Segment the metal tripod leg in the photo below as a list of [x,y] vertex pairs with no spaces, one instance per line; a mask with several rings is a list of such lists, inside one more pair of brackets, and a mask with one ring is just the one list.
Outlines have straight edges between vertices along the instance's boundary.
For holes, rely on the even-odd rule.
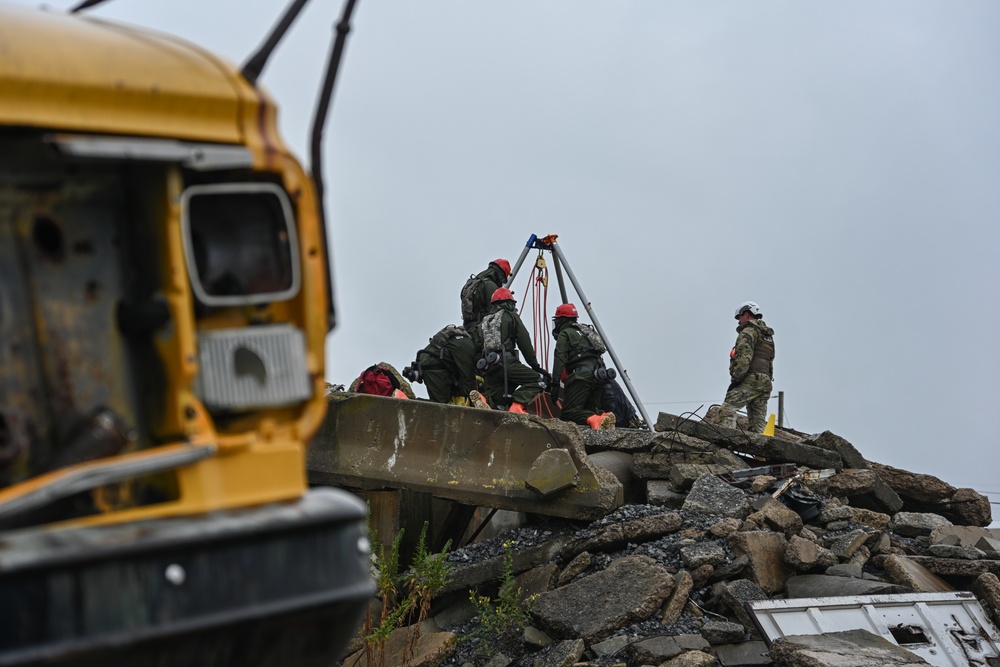
[[654,430],[653,425],[631,382],[627,372],[623,367],[607,337],[593,309],[592,305],[585,295],[561,249],[554,240],[550,245],[553,255],[565,268],[568,276],[589,315],[591,320],[601,337],[632,398],[646,423],[647,427],[650,431]]

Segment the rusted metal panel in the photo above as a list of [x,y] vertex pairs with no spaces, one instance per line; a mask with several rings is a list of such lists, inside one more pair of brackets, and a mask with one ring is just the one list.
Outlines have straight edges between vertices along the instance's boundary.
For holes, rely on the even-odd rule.
[[[609,472],[593,464],[586,456],[578,427],[560,421],[412,400],[403,400],[359,394],[339,394],[331,397],[327,417],[306,458],[310,482],[362,489],[408,488],[463,503],[570,518],[594,518],[603,516],[623,503],[622,484]],[[579,477],[576,485],[543,498],[525,485],[530,474],[540,475],[539,467],[551,457],[542,455],[553,449],[566,449]],[[565,457],[555,458],[561,467]]]
[[966,592],[949,592],[867,596],[853,596],[754,601],[746,603],[767,643],[787,635],[804,635],[860,629],[869,631],[916,654],[932,665],[947,667],[994,664],[1000,657],[1000,636],[973,594]]

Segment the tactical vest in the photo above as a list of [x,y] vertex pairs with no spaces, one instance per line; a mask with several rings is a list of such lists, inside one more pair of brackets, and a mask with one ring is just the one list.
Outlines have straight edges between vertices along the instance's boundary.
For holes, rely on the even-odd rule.
[[775,354],[775,350],[773,337],[762,332],[759,332],[759,339],[754,348],[754,353],[749,365],[748,373],[761,373],[773,378],[772,371],[772,364]]

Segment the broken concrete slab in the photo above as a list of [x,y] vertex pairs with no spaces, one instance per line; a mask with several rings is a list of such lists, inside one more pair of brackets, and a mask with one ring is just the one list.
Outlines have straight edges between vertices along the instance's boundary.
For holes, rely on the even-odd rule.
[[723,667],[766,667],[774,664],[770,657],[769,651],[765,642],[755,640],[738,643],[713,646],[712,650]]
[[1000,540],[989,537],[983,537],[978,540],[974,546],[985,553],[987,558],[995,558],[1000,557]]
[[942,526],[934,528],[929,535],[931,544],[949,544],[965,546],[976,546],[976,544],[982,537],[991,538],[994,536],[985,528],[974,526]]
[[557,585],[562,586],[570,582],[577,576],[586,570],[591,565],[592,557],[589,552],[583,551],[575,556],[558,575]]
[[825,575],[831,576],[855,578],[863,578],[863,573],[861,565],[842,563],[827,568],[824,572]]
[[705,623],[701,629],[701,635],[711,644],[725,644],[742,641],[746,634],[746,629],[742,624],[726,621],[712,620]]
[[992,509],[989,497],[970,488],[958,488],[955,493],[940,505],[940,512],[956,524],[974,526],[989,526],[992,522]]
[[672,483],[664,480],[648,480],[646,484],[646,502],[651,505],[655,505],[667,507],[673,509],[680,509],[686,499],[686,494],[675,491]]
[[825,431],[819,434],[807,436],[800,441],[805,444],[837,452],[842,459],[844,467],[850,468],[865,469],[869,467],[861,453],[847,440],[829,431]]
[[936,528],[953,526],[951,522],[940,514],[913,512],[898,512],[892,518],[889,525],[889,529],[896,534],[909,537],[928,536]]
[[550,590],[555,586],[560,570],[559,566],[554,562],[549,562],[517,575],[514,579],[514,590],[520,590],[519,601],[523,602],[533,596]]
[[789,573],[784,564],[784,553],[787,541],[782,534],[766,531],[740,531],[730,535],[727,539],[727,544],[732,553],[746,555],[749,559],[749,564],[743,573],[745,577],[769,593],[777,593],[783,590]]
[[[474,588],[488,582],[495,582],[504,572],[506,554],[500,554],[489,558],[470,563],[453,563],[448,581],[441,591],[441,595],[456,591]],[[517,574],[551,561],[559,560],[562,554],[571,541],[570,537],[556,537],[548,542],[512,551],[511,556],[513,572]]]
[[939,558],[920,556],[909,556],[910,560],[922,566],[936,575],[950,577],[960,577],[973,579],[984,573],[991,573],[1000,576],[1000,560],[965,560],[949,558]]
[[787,581],[787,592],[789,598],[808,598],[829,597],[853,595],[870,595],[911,592],[911,589],[896,584],[816,574],[808,574],[790,577]]
[[869,461],[871,467],[906,503],[905,510],[916,512],[932,512],[943,516],[955,524],[977,526],[988,526],[992,520],[992,513],[988,497],[968,488],[958,489],[932,475],[916,473]]
[[890,581],[894,583],[908,588],[916,592],[946,592],[954,589],[939,577],[907,557],[893,554],[883,559],[881,565]]
[[733,517],[743,519],[749,514],[751,502],[744,492],[720,479],[714,474],[705,473],[700,476],[692,487],[682,508],[683,510],[711,515]]
[[915,654],[879,636],[865,630],[850,630],[816,635],[791,635],[777,639],[771,644],[770,653],[776,664],[785,667],[915,667],[929,664]]
[[[436,632],[418,631],[417,626],[406,626],[392,631],[383,646],[384,664],[401,665],[405,663],[414,667],[436,667],[449,658],[455,651],[456,636],[451,632]],[[367,665],[363,650],[346,657],[343,664],[352,665]],[[403,656],[409,654],[412,649],[412,655],[407,663]]]
[[885,530],[888,526],[891,520],[891,515],[884,513],[858,507],[851,507],[852,513],[850,519],[853,523],[865,526],[879,530]]
[[831,552],[841,560],[845,560],[851,557],[867,540],[869,536],[867,532],[861,529],[856,529],[838,537],[830,544],[829,548]]
[[816,492],[824,496],[847,497],[853,497],[873,492],[875,487],[876,472],[866,469],[847,468],[827,478],[811,482],[810,487]]
[[759,586],[755,583],[746,579],[738,579],[725,585],[719,601],[732,612],[743,626],[751,628],[755,626],[752,615],[746,610],[744,603],[747,602],[768,599],[768,594]]
[[768,461],[797,463],[819,469],[844,467],[839,453],[814,446],[755,434],[748,434],[738,430],[722,428],[716,425],[687,419],[661,412],[658,417],[655,427],[657,431],[668,432],[677,431],[728,449],[763,457]]
[[719,544],[712,542],[700,542],[698,543],[682,547],[679,551],[686,568],[693,570],[707,563],[714,566],[717,566],[726,561],[727,556],[724,548]]
[[657,539],[677,530],[682,526],[683,520],[680,515],[674,512],[667,512],[604,526],[593,534],[580,534],[562,549],[560,559],[564,561],[572,558],[582,552],[613,551],[621,548],[630,543],[640,543]]
[[728,467],[718,464],[702,464],[686,463],[673,465],[669,470],[668,476],[669,481],[673,484],[675,489],[682,491],[686,491],[692,488],[692,486],[699,477],[704,474],[718,475],[729,471]]
[[629,556],[613,561],[607,569],[580,579],[539,596],[531,610],[544,631],[556,638],[581,638],[589,642],[597,641],[630,624],[647,618],[657,610],[668,596],[673,586],[673,574],[650,558],[643,556]]
[[548,449],[536,458],[525,478],[525,486],[543,498],[573,487],[579,483],[580,476],[569,452],[565,449]]
[[972,587],[974,593],[981,603],[991,616],[994,624],[1000,625],[1000,580],[995,573],[984,573],[975,580]]
[[933,544],[927,549],[930,555],[937,558],[955,558],[969,560],[977,560],[985,558],[986,553],[977,548],[958,545],[937,544]]
[[831,551],[810,540],[797,536],[793,536],[788,541],[783,553],[783,557],[786,563],[798,571],[805,572],[821,568],[827,568],[837,564],[838,559]]
[[699,634],[679,634],[681,635],[655,637],[638,642],[632,645],[630,652],[633,661],[637,664],[653,664],[658,665],[665,661],[669,660],[689,651],[710,650],[710,644]]
[[[803,522],[799,514],[780,502],[769,496],[765,496],[754,502],[752,506],[755,512],[747,518],[760,524],[769,526],[773,530],[784,533],[787,538],[798,534],[803,529]],[[755,515],[759,515],[759,520],[755,519]]]
[[684,652],[680,655],[665,662],[661,663],[660,667],[715,667],[716,663],[716,659],[714,655],[698,650]]
[[685,570],[681,570],[674,577],[674,587],[668,601],[664,607],[661,617],[661,622],[665,625],[671,625],[675,623],[679,620],[688,601],[690,595],[694,587],[694,581],[692,575]]

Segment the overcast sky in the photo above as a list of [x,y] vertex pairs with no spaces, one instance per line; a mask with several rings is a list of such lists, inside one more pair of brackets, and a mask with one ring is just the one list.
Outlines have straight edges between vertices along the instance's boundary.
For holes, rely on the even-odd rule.
[[[376,360],[404,367],[440,326],[460,320],[458,292],[466,279],[498,256],[514,261],[530,234],[555,234],[653,419],[660,410],[677,414],[721,401],[728,381],[728,353],[735,339],[734,308],[745,300],[756,300],[776,333],[775,391],[785,391],[787,423],[804,432],[831,430],[852,441],[867,458],[987,491],[999,491],[1000,443],[997,435],[1000,219],[1000,6],[995,1],[769,2],[359,0],[327,131],[326,160],[339,326],[328,340],[328,378],[344,384]],[[89,13],[149,26],[190,39],[238,63],[252,52],[284,5],[260,0],[115,0]],[[261,81],[279,102],[281,129],[297,153],[305,157],[312,107],[340,3],[314,0],[274,57]],[[549,312],[560,302],[554,284],[549,295]],[[524,297],[526,270],[513,286]],[[49,2],[55,11],[76,2]]]

